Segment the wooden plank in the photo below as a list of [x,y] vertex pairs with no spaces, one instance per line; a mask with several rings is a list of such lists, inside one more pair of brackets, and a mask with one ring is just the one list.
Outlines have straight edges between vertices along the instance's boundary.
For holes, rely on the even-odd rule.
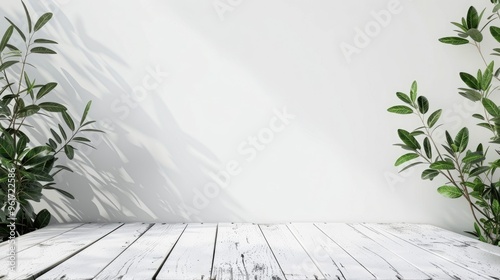
[[217,228],[217,224],[189,224],[170,254],[156,278],[158,280],[184,280],[199,279],[208,280],[210,276]]
[[21,252],[17,256],[17,268],[16,272],[9,272],[9,267],[6,259],[0,260],[0,278],[5,277],[8,279],[33,279],[44,273],[50,269],[74,255],[117,228],[122,225],[118,223],[112,223],[108,224],[85,224],[79,227],[43,242]]
[[[45,227],[21,236],[15,239],[17,250],[18,253],[37,244],[44,242],[50,239],[63,233],[71,230],[82,225],[82,223],[70,223],[66,224],[56,224]],[[8,242],[0,243],[0,259],[8,255]]]
[[326,279],[320,271],[286,225],[259,225],[265,237],[287,280],[299,279],[303,280],[308,279]]
[[418,279],[425,280],[430,279],[430,277],[393,253],[381,246],[371,239],[346,224],[324,224],[316,224],[319,228],[374,275],[378,278],[387,279]]
[[258,225],[250,224],[229,224],[219,224],[218,229],[216,247],[213,264],[212,279],[226,279],[243,280],[250,279],[254,280],[281,279],[285,278],[277,262]]
[[66,261],[36,279],[38,280],[59,279],[92,279],[121,253],[140,236],[151,227],[151,224],[137,223],[132,223],[124,225],[106,236]]
[[139,279],[137,280],[153,279],[159,269],[181,235],[186,226],[185,224],[155,224],[123,252],[101,272],[93,280],[114,279]]
[[423,230],[430,231],[434,235],[442,237],[453,241],[458,242],[464,243],[468,247],[474,247],[493,254],[500,256],[500,246],[496,246],[482,242],[478,240],[471,237],[466,236],[447,230],[434,226],[426,224],[419,225],[412,225],[412,227],[418,226]]
[[388,233],[376,230],[368,225],[362,225],[358,224],[351,226],[376,242],[382,246],[423,271],[434,279],[446,279],[455,280],[457,279],[466,280],[490,279],[485,275],[481,275],[440,257],[415,245],[398,238]]
[[449,260],[455,263],[473,270],[481,274],[485,274],[495,279],[499,279],[500,271],[500,256],[495,254],[490,253],[466,243],[446,238],[438,234],[435,234],[434,230],[413,224],[369,224],[372,228],[380,229],[390,233],[395,236],[408,241],[418,246]]
[[289,228],[299,241],[320,270],[327,279],[341,279],[364,280],[376,279],[374,275],[373,275],[356,260],[333,241],[313,224],[309,223],[294,223],[289,225]]

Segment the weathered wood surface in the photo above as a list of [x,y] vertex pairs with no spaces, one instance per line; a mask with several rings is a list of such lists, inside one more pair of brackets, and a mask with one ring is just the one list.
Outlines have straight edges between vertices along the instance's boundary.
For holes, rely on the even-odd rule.
[[156,278],[158,280],[208,280],[210,276],[214,251],[214,246],[216,238],[217,224],[189,224],[173,249]]
[[420,270],[423,271],[433,279],[444,279],[454,280],[458,279],[465,280],[470,280],[489,279],[468,269],[446,260],[428,251],[408,242],[384,232],[376,230],[368,225],[352,225],[352,227],[373,240],[390,251],[416,267]]
[[[408,224],[341,224],[311,223],[268,225],[240,224],[155,224],[131,223],[54,225],[18,238],[17,268],[16,272],[9,272],[8,255],[0,256],[0,279],[38,279],[42,280],[105,279],[212,280],[294,280],[321,279],[344,280],[402,279],[471,280],[500,279],[500,259],[499,248],[433,226]],[[0,248],[8,249],[8,243],[0,243]]]
[[258,225],[250,224],[219,224],[218,229],[216,247],[217,249],[214,256],[212,278],[219,279],[227,279],[244,280],[248,279],[257,280],[276,280],[285,278],[277,262]]
[[[48,240],[63,233],[71,230],[84,224],[80,223],[69,223],[67,224],[55,224],[48,227],[43,228],[30,233],[16,238],[16,244],[18,253],[26,249]],[[8,242],[0,243],[0,258],[4,258],[8,253]]]
[[260,227],[266,239],[286,278],[287,279],[298,279],[302,280],[309,279],[325,279],[322,273],[311,259],[308,254],[300,244],[286,225],[261,225]]
[[481,274],[485,274],[500,280],[500,256],[476,247],[471,244],[454,239],[447,238],[435,232],[440,230],[434,227],[425,229],[415,224],[375,224],[370,226],[374,228],[386,231],[397,237],[408,241],[435,254],[445,258],[450,261],[457,264],[468,268]]
[[94,278],[94,280],[131,279],[140,280],[153,279],[168,255],[181,235],[186,226],[185,224],[155,224],[140,237]]
[[14,272],[9,271],[9,265],[5,259],[0,260],[0,280],[3,276],[6,279],[33,279],[62,262],[66,260],[120,226],[122,225],[116,222],[111,224],[86,224],[61,234],[55,237],[31,247],[17,254],[17,270]]
[[288,226],[289,228],[309,254],[311,258],[327,279],[336,279],[369,280],[377,278],[373,275],[348,253],[321,231],[313,224],[309,223],[295,223]]
[[110,263],[151,226],[150,224],[138,223],[131,223],[122,226],[74,256],[38,278],[42,280],[70,279],[74,280],[81,279],[92,279]]
[[431,278],[426,274],[383,247],[378,244],[373,240],[346,224],[316,224],[320,229],[346,251],[356,258],[356,260],[378,278],[399,280],[400,279],[415,279],[426,280]]

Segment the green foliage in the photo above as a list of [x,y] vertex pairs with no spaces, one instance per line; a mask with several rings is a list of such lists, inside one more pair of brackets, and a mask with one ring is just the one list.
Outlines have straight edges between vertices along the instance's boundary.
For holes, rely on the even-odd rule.
[[[468,232],[476,236],[479,240],[500,246],[500,179],[499,172],[494,173],[500,166],[500,158],[486,163],[488,147],[484,149],[483,144],[479,144],[474,150],[469,147],[469,129],[465,127],[459,130],[454,138],[450,132],[445,131],[443,140],[437,138],[435,131],[443,109],[438,109],[429,115],[429,102],[426,97],[417,93],[417,83],[413,81],[410,91],[410,95],[400,92],[396,93],[397,98],[405,104],[389,107],[388,112],[399,114],[415,114],[423,124],[411,133],[403,129],[398,129],[398,135],[402,143],[395,145],[413,152],[404,154],[396,160],[396,166],[407,164],[403,169],[417,165],[411,161],[418,159],[422,160],[417,164],[425,164],[426,168],[421,175],[422,180],[432,180],[440,175],[446,180],[446,184],[437,188],[438,192],[444,196],[452,199],[463,198],[469,203],[474,219],[474,231]],[[500,27],[490,25],[500,18],[500,5],[498,0],[492,0],[492,13],[484,24],[481,23],[485,10],[478,14],[476,7],[470,7],[466,15],[458,22],[452,22],[453,26],[458,27],[457,36],[448,36],[438,40],[443,43],[453,45],[473,45],[485,63],[486,69],[479,69],[475,75],[465,72],[460,72],[459,76],[465,87],[459,88],[459,94],[471,102],[478,102],[481,106],[480,111],[471,115],[479,121],[478,126],[485,128],[493,135],[486,141],[488,145],[500,145],[500,108],[492,95],[499,87],[493,84],[499,81],[500,69],[495,70],[494,61],[487,63],[487,59],[481,51],[480,43],[489,35],[500,44]],[[492,56],[500,56],[500,48],[494,48]],[[494,147],[496,153],[490,157],[500,156],[500,148]]]
[[[23,234],[45,226],[50,222],[51,214],[46,208],[35,214],[31,203],[41,201],[43,189],[53,190],[70,199],[74,199],[73,195],[66,191],[55,187],[54,176],[61,171],[73,171],[64,165],[55,165],[63,152],[69,160],[73,159],[77,150],[74,145],[82,144],[92,147],[89,139],[81,135],[86,132],[102,132],[89,126],[94,122],[84,122],[92,104],[88,102],[82,114],[81,120],[77,126],[65,105],[44,99],[56,94],[58,84],[54,82],[40,83],[30,78],[35,75],[33,71],[42,71],[42,67],[35,68],[29,61],[29,56],[38,55],[57,54],[47,46],[57,44],[54,40],[38,38],[38,33],[52,18],[52,13],[46,13],[41,16],[33,23],[31,16],[26,6],[22,3],[27,23],[16,25],[12,20],[5,18],[9,24],[0,41],[0,240],[4,239],[9,233],[4,226],[15,220],[17,234]],[[47,117],[60,122],[53,127],[48,122],[46,128],[49,132],[44,145],[35,145],[29,130],[31,123],[42,123]],[[15,46],[11,43],[17,34],[22,41],[21,46]],[[29,122],[33,118],[39,118],[40,122]],[[24,31],[17,26],[28,26]]]

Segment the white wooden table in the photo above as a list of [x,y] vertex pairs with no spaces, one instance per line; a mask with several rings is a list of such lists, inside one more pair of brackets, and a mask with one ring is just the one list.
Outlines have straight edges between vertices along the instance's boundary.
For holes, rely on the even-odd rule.
[[53,225],[17,238],[17,268],[15,272],[9,271],[8,243],[0,243],[0,279],[149,279],[174,280],[189,279],[210,280],[241,279],[245,280],[324,279],[348,280],[391,279],[448,279],[461,280],[500,279],[500,247],[492,246],[458,234],[428,225],[404,224],[345,224],[323,223],[258,225],[254,224],[177,224],[111,223],[105,224],[86,223]]

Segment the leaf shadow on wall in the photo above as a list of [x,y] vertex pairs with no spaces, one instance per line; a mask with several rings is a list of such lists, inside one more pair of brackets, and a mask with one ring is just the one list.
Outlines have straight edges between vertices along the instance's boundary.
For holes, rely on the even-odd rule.
[[[80,146],[80,156],[67,163],[76,173],[66,173],[57,178],[57,186],[75,195],[75,200],[65,198],[52,191],[46,191],[44,201],[58,221],[120,221],[124,222],[139,221],[147,222],[240,221],[239,206],[221,190],[214,198],[200,197],[204,185],[214,181],[212,175],[217,172],[220,162],[208,148],[182,131],[167,107],[160,99],[156,100],[154,91],[148,92],[147,103],[129,105],[129,114],[119,113],[110,108],[110,104],[133,91],[126,79],[110,65],[109,61],[121,66],[120,71],[131,70],[123,58],[87,34],[81,22],[72,23],[60,9],[50,9],[55,14],[50,23],[57,34],[54,38],[66,44],[74,44],[72,51],[67,53],[68,46],[61,46],[57,49],[65,64],[62,68],[56,63],[44,63],[44,80],[58,81],[58,97],[51,97],[67,105],[70,112],[77,120],[88,100],[93,100],[93,106],[88,117],[92,119],[107,119],[108,123],[98,122],[97,128],[106,130],[107,135],[86,135],[92,139],[96,147],[96,151]],[[46,11],[47,7],[38,2],[30,3],[35,11]],[[52,127],[61,120],[47,119],[47,124]],[[34,132],[40,139],[44,139],[43,132]],[[45,62],[54,59],[44,57]]]

